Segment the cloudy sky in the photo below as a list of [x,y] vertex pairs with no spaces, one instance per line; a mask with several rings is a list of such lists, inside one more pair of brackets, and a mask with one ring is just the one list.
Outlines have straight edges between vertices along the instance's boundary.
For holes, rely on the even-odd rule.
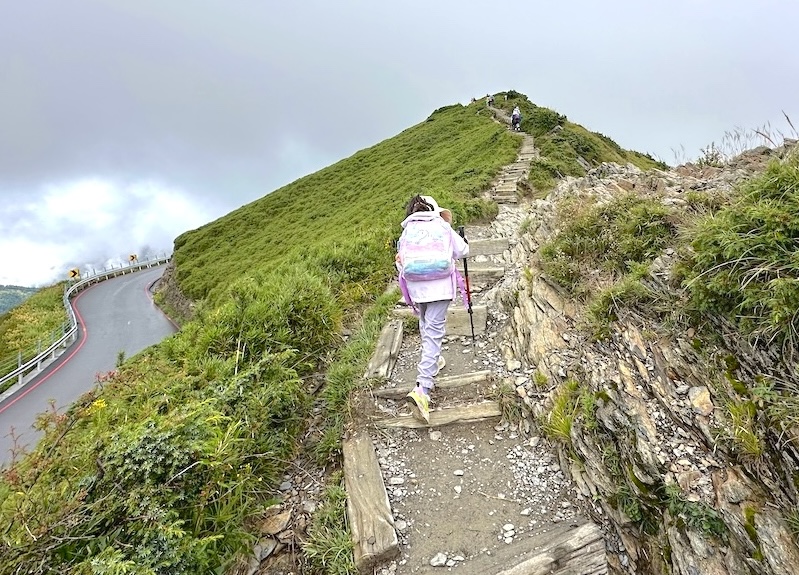
[[401,2],[295,0],[0,0],[0,284],[41,285],[64,278],[66,269],[98,267],[138,255],[170,253],[174,236],[214,219],[285,184],[394,135],[426,118],[437,107],[512,88],[588,127],[611,136],[623,146],[651,152],[667,162],[696,156],[700,149],[736,127],[751,128],[770,122],[775,130],[787,130],[783,110],[799,125],[799,60],[794,42],[799,4],[791,0],[661,0],[562,0],[558,2],[443,0],[408,0]]

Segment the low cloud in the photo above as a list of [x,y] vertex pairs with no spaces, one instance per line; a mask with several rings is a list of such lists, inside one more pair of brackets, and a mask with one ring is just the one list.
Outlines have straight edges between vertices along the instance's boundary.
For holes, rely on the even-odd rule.
[[0,284],[43,286],[67,277],[67,271],[78,267],[83,273],[127,263],[130,255],[135,254],[142,260],[148,257],[170,254],[174,238],[185,231],[198,227],[219,215],[213,204],[199,201],[186,193],[152,182],[139,182],[122,184],[100,179],[87,179],[45,188],[37,201],[14,204],[0,209]]

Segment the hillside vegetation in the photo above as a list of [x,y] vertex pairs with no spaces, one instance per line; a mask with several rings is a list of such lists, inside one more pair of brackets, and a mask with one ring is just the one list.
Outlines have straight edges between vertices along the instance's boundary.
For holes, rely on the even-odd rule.
[[64,284],[60,283],[55,285],[36,291],[23,302],[0,316],[0,376],[14,370],[17,366],[20,355],[23,362],[32,358],[42,349],[44,349],[63,334],[62,328],[68,319],[63,304]]
[[4,313],[23,302],[28,297],[37,291],[38,291],[38,288],[34,288],[10,285],[0,285],[0,314]]

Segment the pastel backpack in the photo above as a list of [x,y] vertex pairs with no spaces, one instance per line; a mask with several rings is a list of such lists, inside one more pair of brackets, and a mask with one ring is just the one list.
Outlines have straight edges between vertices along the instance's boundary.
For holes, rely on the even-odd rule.
[[453,249],[450,226],[439,218],[414,220],[408,222],[399,241],[398,250],[398,260],[400,276],[407,281],[424,281],[442,279],[451,277],[455,270],[455,264],[452,258]]

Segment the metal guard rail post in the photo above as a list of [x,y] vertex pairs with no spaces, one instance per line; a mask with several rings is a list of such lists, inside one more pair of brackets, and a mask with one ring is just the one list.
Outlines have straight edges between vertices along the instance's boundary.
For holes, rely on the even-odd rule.
[[0,377],[0,391],[4,388],[6,383],[15,378],[19,379],[17,384],[23,385],[25,376],[35,369],[41,371],[43,363],[50,355],[52,360],[58,356],[57,352],[61,347],[64,351],[74,342],[77,336],[77,318],[70,302],[70,297],[75,294],[92,285],[111,278],[162,265],[170,261],[170,256],[165,256],[125,267],[113,268],[90,276],[76,282],[66,289],[63,297],[64,305],[68,315],[68,320],[64,325],[64,332],[62,336],[46,349],[14,370]]

